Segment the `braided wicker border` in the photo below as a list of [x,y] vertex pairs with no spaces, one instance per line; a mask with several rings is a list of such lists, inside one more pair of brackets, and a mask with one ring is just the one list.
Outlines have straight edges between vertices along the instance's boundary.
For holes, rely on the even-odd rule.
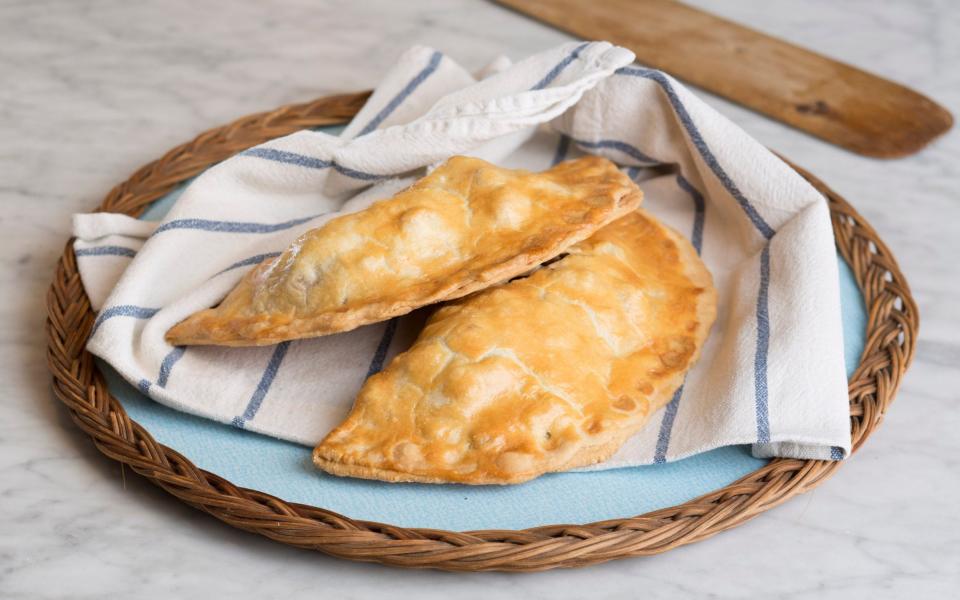
[[[59,262],[47,298],[48,364],[53,376],[53,390],[78,425],[105,455],[126,465],[181,500],[233,526],[288,544],[350,559],[410,567],[468,571],[490,570],[529,571],[586,565],[623,557],[655,554],[708,537],[738,525],[800,493],[808,491],[833,474],[840,463],[813,460],[777,459],[730,485],[683,504],[642,515],[582,525],[554,525],[514,531],[494,530],[459,532],[402,527],[355,520],[321,508],[287,502],[258,491],[241,488],[216,475],[199,469],[176,451],[155,441],[148,431],[127,416],[84,347],[95,317],[81,284],[70,239]],[[880,422],[912,358],[918,326],[917,309],[906,282],[890,251],[854,208],[809,173],[796,169],[828,198],[837,247],[852,269],[869,311],[866,347],[849,385],[853,450],[857,450]],[[369,93],[327,97],[250,116],[204,133],[145,166],[110,191],[98,209],[136,215],[185,179],[246,148],[304,128],[344,122],[359,110]]]

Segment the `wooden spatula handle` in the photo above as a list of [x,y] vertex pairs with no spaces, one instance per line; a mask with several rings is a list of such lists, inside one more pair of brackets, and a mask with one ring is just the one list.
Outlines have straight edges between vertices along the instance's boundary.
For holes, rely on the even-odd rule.
[[583,38],[606,40],[634,51],[640,63],[668,72],[686,81],[852,151],[872,157],[891,158],[912,154],[952,127],[953,119],[947,110],[913,90],[800,47],[671,0],[496,0],[497,2]]

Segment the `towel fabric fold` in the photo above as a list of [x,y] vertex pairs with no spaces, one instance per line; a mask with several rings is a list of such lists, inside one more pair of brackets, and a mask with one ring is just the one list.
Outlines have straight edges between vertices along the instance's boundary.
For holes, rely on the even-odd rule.
[[666,408],[599,469],[663,462],[731,444],[751,444],[756,455],[840,460],[851,450],[836,259],[826,200],[788,166],[665,73],[633,65],[631,52],[603,42],[564,45],[515,64],[500,58],[476,77],[434,49],[415,47],[404,54],[351,124],[338,136],[306,130],[256,146],[208,170],[188,186],[163,220],[155,224],[113,214],[76,215],[74,222],[75,250],[83,283],[98,314],[88,347],[151,398],[174,408],[288,440],[312,446],[345,416],[360,385],[416,337],[417,317],[398,318],[342,334],[260,348],[170,347],[162,337],[168,328],[195,311],[214,305],[256,264],[279,253],[299,235],[341,214],[358,210],[403,188],[433,165],[456,153],[478,156],[504,166],[540,170],[587,152],[607,156],[643,185],[646,208],[690,239],[713,274],[719,294],[718,319],[700,360]]

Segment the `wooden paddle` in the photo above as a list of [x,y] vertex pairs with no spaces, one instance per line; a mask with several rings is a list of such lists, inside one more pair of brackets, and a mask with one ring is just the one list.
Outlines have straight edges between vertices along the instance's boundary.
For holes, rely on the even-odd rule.
[[494,0],[503,5],[586,39],[606,40],[634,51],[640,63],[668,72],[695,85],[854,152],[876,158],[894,158],[912,154],[951,128],[954,119],[946,109],[913,90],[789,43],[671,0]]

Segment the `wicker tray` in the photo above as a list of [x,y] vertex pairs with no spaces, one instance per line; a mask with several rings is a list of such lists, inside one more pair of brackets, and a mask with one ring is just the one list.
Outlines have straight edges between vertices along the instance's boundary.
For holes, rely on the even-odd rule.
[[[354,560],[375,561],[398,566],[470,571],[489,570],[530,571],[586,565],[622,557],[654,554],[703,539],[740,524],[802,492],[808,491],[833,474],[841,463],[815,460],[776,459],[732,484],[685,503],[641,515],[579,525],[554,525],[521,530],[488,530],[461,532],[402,527],[357,520],[317,507],[289,503],[259,491],[241,488],[214,474],[200,469],[179,453],[155,441],[149,432],[129,418],[122,405],[109,393],[105,380],[84,348],[95,317],[82,286],[70,239],[58,264],[48,295],[47,354],[55,394],[66,406],[75,422],[105,455],[128,466],[183,501],[231,525],[288,544]],[[905,280],[889,250],[853,207],[809,173],[793,167],[828,198],[838,251],[849,264],[866,303],[868,316],[865,349],[849,384],[851,433],[855,453],[881,421],[913,356],[918,325],[918,311]],[[304,128],[343,123],[355,114],[368,96],[368,92],[328,97],[247,117],[205,133],[148,164],[111,190],[97,209],[135,215],[183,181],[246,148]]]

